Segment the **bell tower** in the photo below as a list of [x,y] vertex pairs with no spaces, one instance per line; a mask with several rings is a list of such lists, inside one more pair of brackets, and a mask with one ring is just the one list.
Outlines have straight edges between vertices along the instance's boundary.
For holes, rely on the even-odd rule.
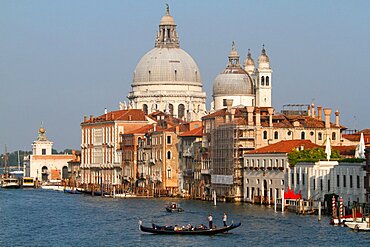
[[264,45],[263,46],[262,51],[260,56],[258,60],[258,67],[257,71],[258,76],[256,84],[256,106],[259,107],[271,107],[272,105],[272,70],[270,67],[270,63],[269,58],[266,53],[266,51]]

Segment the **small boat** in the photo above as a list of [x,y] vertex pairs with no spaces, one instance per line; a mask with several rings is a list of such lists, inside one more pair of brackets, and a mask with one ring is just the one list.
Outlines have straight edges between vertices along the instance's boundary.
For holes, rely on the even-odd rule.
[[147,227],[143,226],[141,221],[139,221],[139,227],[141,231],[154,234],[178,235],[213,235],[227,232],[240,226],[242,224],[240,223],[236,224],[232,224],[228,226],[220,228],[214,228],[210,229],[205,227],[200,227],[182,228],[175,226],[160,226],[152,223],[152,227]]
[[75,188],[65,188],[64,191],[65,193],[74,194],[80,194],[83,193]]
[[167,212],[182,212],[184,211],[182,207],[181,208],[180,204],[173,202],[169,204],[166,207]]
[[25,188],[33,188],[35,185],[34,179],[31,177],[23,177],[22,182],[22,187]]
[[10,178],[5,178],[4,177],[3,182],[1,186],[3,188],[20,188],[20,184],[18,179],[17,178],[9,177]]
[[348,227],[355,231],[370,231],[370,226],[369,222],[363,221],[365,222],[345,222],[344,224]]

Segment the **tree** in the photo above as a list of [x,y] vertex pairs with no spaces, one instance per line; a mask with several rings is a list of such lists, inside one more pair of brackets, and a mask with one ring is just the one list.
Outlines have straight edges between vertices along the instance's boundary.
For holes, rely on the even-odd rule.
[[[316,162],[320,160],[326,160],[326,154],[324,149],[322,148],[315,148],[313,149],[309,149],[297,151],[297,150],[290,153],[288,155],[290,166],[294,166],[299,162]],[[340,153],[336,150],[332,150],[331,159],[333,159],[337,160],[341,158]]]

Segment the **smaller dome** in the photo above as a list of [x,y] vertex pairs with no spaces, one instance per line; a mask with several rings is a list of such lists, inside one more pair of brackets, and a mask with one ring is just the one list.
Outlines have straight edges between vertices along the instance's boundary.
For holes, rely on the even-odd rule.
[[248,49],[247,59],[245,61],[244,65],[245,69],[248,73],[252,73],[253,72],[255,68],[255,64],[253,58],[251,56],[250,50]]
[[270,68],[269,62],[270,62],[265,50],[264,45],[263,46],[262,52],[258,60],[259,66],[258,66],[260,69],[265,68]]

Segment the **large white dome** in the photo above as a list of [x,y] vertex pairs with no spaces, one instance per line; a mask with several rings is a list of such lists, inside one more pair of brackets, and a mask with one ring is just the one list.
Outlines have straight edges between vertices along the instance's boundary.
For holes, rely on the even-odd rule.
[[178,84],[197,85],[201,86],[201,79],[199,69],[197,65],[190,55],[180,48],[163,48],[155,47],[143,56],[137,65],[134,72],[133,79],[133,86],[158,84],[162,85],[169,85]]
[[151,113],[159,110],[188,121],[198,120],[205,115],[206,109],[205,107],[206,95],[203,91],[200,73],[197,65],[190,55],[180,48],[179,38],[176,29],[176,24],[169,12],[169,8],[167,5],[166,14],[161,20],[155,41],[155,47],[143,56],[138,63],[133,74],[132,85],[132,90],[128,96],[130,107],[138,109],[142,109],[147,113]]

